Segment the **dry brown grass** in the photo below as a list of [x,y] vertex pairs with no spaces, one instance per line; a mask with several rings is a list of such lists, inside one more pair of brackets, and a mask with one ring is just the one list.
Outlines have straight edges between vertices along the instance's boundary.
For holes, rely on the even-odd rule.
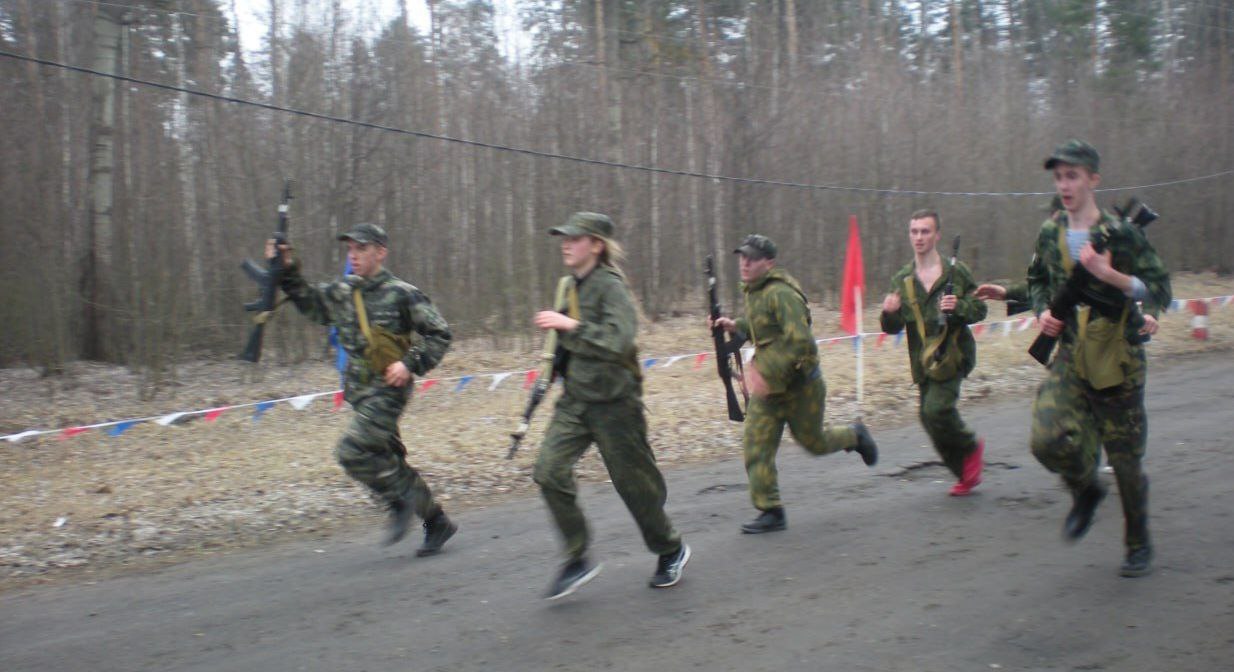
[[[0,492],[0,590],[29,582],[178,559],[194,553],[251,545],[308,533],[323,533],[354,523],[375,527],[380,513],[334,463],[331,449],[351,411],[332,412],[329,400],[321,399],[302,412],[282,403],[255,423],[248,411],[232,411],[209,423],[199,419],[179,426],[138,425],[117,438],[93,431],[65,440],[48,437],[0,445],[0,468],[6,485]],[[323,364],[265,369],[262,381],[245,382],[253,373],[236,362],[197,362],[181,367],[182,386],[170,397],[144,403],[137,400],[135,377],[121,369],[77,364],[67,376],[43,380],[31,371],[1,371],[0,433],[154,415],[334,389],[335,374]],[[451,510],[489,505],[511,496],[533,492],[529,469],[553,401],[542,406],[522,451],[513,462],[504,460],[509,434],[526,398],[516,375],[491,392],[482,377],[457,394],[445,383],[417,396],[401,423],[412,461]],[[741,451],[738,427],[727,421],[712,360],[696,369],[691,358],[664,368],[658,365],[645,376],[652,441],[662,464],[668,467],[735,456]],[[1004,335],[996,328],[979,337],[979,365],[964,389],[967,399],[1029,397],[1043,371],[1024,354],[1034,330]],[[905,352],[889,338],[882,347],[867,347],[864,417],[873,429],[916,422],[915,390],[909,382]],[[1212,308],[1209,342],[1191,340],[1190,313],[1168,315],[1149,353],[1154,360],[1234,345],[1234,309]],[[687,316],[646,326],[639,338],[646,357],[709,351],[711,344],[701,316]],[[856,416],[853,349],[847,342],[823,347],[822,359],[829,390],[828,419],[843,422]],[[534,359],[534,346],[503,353],[465,342],[452,351],[437,374],[443,377],[526,368]],[[1234,280],[1207,275],[1177,275],[1174,294],[1182,298],[1234,294]],[[836,334],[837,313],[815,307],[816,332],[822,337]],[[590,481],[606,477],[593,452],[580,463],[580,476]],[[872,310],[866,317],[867,330],[878,322]],[[1001,320],[1001,308],[992,305],[991,320]]]

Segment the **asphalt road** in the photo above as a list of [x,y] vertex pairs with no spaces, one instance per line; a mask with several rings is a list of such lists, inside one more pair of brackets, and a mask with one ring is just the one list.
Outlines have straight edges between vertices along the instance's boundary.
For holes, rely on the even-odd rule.
[[965,407],[969,419],[987,439],[988,474],[977,495],[963,500],[945,496],[950,484],[917,425],[877,431],[884,457],[878,468],[868,469],[852,453],[812,458],[787,441],[779,463],[790,529],[773,535],[741,536],[737,526],[752,515],[739,461],[669,471],[670,513],[695,552],[681,585],[665,591],[646,587],[655,563],[610,485],[585,487],[582,496],[595,531],[594,557],[606,565],[597,580],[558,604],[539,599],[559,563],[557,544],[541,502],[533,499],[457,515],[461,530],[440,557],[416,559],[414,540],[386,550],[378,547],[379,530],[364,530],[323,541],[296,542],[93,583],[37,588],[0,597],[0,671],[173,670],[831,670],[844,671],[1081,670],[1162,671],[1230,669],[1234,656],[1234,357],[1220,353],[1154,366],[1149,385],[1150,448],[1146,468],[1152,479],[1151,526],[1157,548],[1156,574],[1138,580],[1118,577],[1123,521],[1116,496],[1107,498],[1087,539],[1069,546],[1059,536],[1070,498],[1027,450],[1029,401]]

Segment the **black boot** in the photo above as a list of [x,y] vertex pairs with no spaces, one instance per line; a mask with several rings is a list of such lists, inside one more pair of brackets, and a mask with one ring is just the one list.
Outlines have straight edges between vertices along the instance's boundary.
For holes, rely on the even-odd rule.
[[1073,495],[1074,501],[1073,506],[1065,520],[1064,529],[1064,537],[1071,541],[1077,541],[1085,535],[1091,526],[1097,507],[1106,495],[1106,488],[1095,479],[1089,486]]
[[748,534],[758,534],[767,532],[778,531],[786,529],[786,516],[783,507],[776,507],[762,512],[753,520],[742,525],[742,532]]
[[423,543],[416,551],[416,555],[420,557],[433,555],[439,552],[446,541],[454,535],[457,530],[457,525],[453,524],[442,510],[438,509],[437,513],[424,521],[425,537]]
[[1152,573],[1152,564],[1153,552],[1148,530],[1148,476],[1141,475],[1138,488],[1124,488],[1120,482],[1120,494],[1123,498],[1124,514],[1126,521],[1125,542],[1128,548],[1125,560],[1120,569],[1120,575],[1126,577],[1138,577]]
[[852,426],[857,438],[857,445],[850,450],[857,452],[862,458],[864,462],[867,466],[872,466],[876,464],[878,460],[878,447],[864,423],[860,422],[856,422]]
[[413,513],[410,503],[404,500],[395,500],[388,503],[389,515],[386,528],[387,532],[382,544],[387,546],[395,544],[403,539],[409,528]]

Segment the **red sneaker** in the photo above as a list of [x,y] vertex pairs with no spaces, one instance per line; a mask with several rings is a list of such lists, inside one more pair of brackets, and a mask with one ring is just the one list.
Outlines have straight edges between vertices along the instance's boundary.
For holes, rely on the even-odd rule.
[[966,457],[962,466],[962,477],[953,487],[950,492],[950,496],[968,496],[974,488],[982,482],[984,439],[978,439],[977,448]]

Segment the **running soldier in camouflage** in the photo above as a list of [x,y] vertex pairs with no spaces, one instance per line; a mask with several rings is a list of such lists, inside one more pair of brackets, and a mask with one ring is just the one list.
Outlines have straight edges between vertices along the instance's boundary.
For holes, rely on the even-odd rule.
[[741,527],[743,532],[753,534],[786,529],[786,518],[778,486],[778,475],[775,460],[786,423],[794,438],[812,455],[823,455],[841,450],[858,452],[868,466],[877,463],[877,446],[862,422],[843,427],[823,427],[826,389],[821,370],[816,340],[811,329],[812,322],[805,295],[796,279],[776,266],[777,247],[768,237],[756,234],[747,237],[733,253],[738,254],[745,304],[745,316],[736,320],[722,317],[708,323],[747,336],[755,347],[754,358],[746,370],[746,385],[751,395],[743,433],[743,449],[752,503],[761,514]]
[[[1140,465],[1146,449],[1146,413],[1144,403],[1146,364],[1143,338],[1157,332],[1157,314],[1172,301],[1169,277],[1163,263],[1139,227],[1098,209],[1093,194],[1100,182],[1098,153],[1089,144],[1074,139],[1061,144],[1044,164],[1051,171],[1064,208],[1042,224],[1024,286],[981,285],[978,298],[1027,299],[1038,314],[1042,333],[1060,337],[1059,347],[1033,405],[1032,452],[1043,465],[1060,476],[1073,494],[1073,505],[1064,525],[1064,537],[1076,541],[1089,530],[1097,507],[1107,493],[1096,473],[1102,444],[1116,477],[1125,520],[1126,559],[1119,572],[1126,577],[1150,573],[1153,553],[1148,527],[1148,481]],[[1113,320],[1082,307],[1073,315],[1051,315],[1049,301],[1064,285],[1077,261],[1092,274],[1094,289],[1117,288],[1129,298],[1121,318]],[[1143,304],[1144,325],[1136,328],[1129,316],[1136,300]],[[1106,242],[1104,253],[1096,253],[1091,241],[1099,237]]]
[[550,229],[550,235],[560,236],[563,261],[574,278],[564,307],[537,313],[533,321],[538,328],[558,330],[565,390],[558,400],[535,464],[534,476],[563,539],[568,559],[545,597],[555,600],[570,594],[592,579],[601,569],[587,558],[590,536],[584,516],[578,505],[574,466],[591,444],[596,444],[613,484],[635,520],[647,547],[660,558],[650,586],[661,589],[677,584],[691,553],[664,510],[668,490],[648,441],[642,396],[642,379],[636,346],[637,311],[624,275],[617,265],[622,255],[609,217],[595,213],[573,213],[564,225]]
[[[382,266],[387,256],[387,236],[383,228],[363,222],[337,238],[347,243],[352,274],[336,281],[314,285],[304,279],[289,246],[280,246],[287,266],[281,287],[303,315],[320,324],[337,326],[340,346],[348,353],[348,367],[345,374],[344,396],[356,412],[336,448],[336,458],[348,474],[367,486],[391,508],[386,543],[391,545],[404,537],[414,514],[424,520],[425,538],[416,555],[436,554],[457,529],[436,502],[423,478],[406,462],[406,449],[401,441],[398,420],[412,393],[414,375],[423,375],[440,363],[452,340],[448,326],[423,291],[397,278]],[[399,343],[389,363],[373,355],[381,344]],[[267,256],[273,256],[273,241],[267,241]]]
[[[981,321],[987,314],[987,305],[970,295],[976,285],[967,266],[959,262],[953,266],[938,253],[937,245],[941,235],[941,221],[937,211],[921,210],[911,215],[909,228],[915,259],[893,276],[890,293],[884,298],[881,326],[885,333],[898,333],[908,325],[907,336],[912,381],[919,387],[919,418],[935,448],[957,480],[949,493],[953,496],[966,496],[981,482],[984,443],[964,422],[956,409],[962,381],[976,365],[976,345],[968,325]],[[946,314],[946,329],[941,326],[941,314]],[[953,288],[949,295],[945,289],[949,284]],[[941,347],[943,356],[933,355]],[[923,365],[923,352],[929,361]]]

